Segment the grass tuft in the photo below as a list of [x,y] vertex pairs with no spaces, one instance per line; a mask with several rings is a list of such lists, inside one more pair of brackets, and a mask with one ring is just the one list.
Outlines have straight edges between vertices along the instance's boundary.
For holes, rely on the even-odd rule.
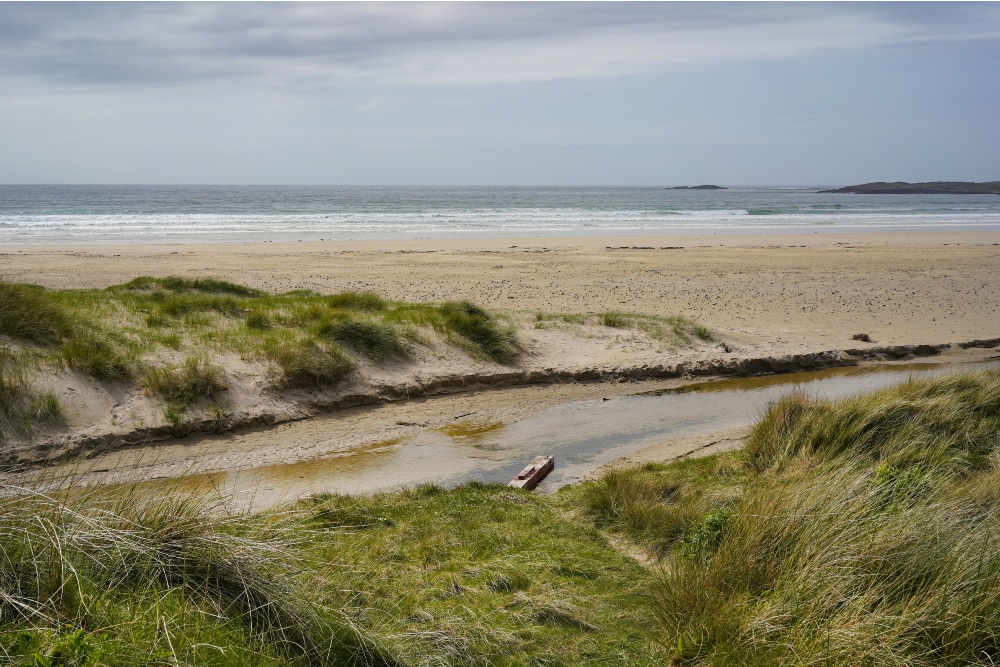
[[226,281],[210,278],[189,279],[180,277],[172,276],[162,278],[142,276],[122,285],[114,286],[107,289],[114,291],[149,291],[158,289],[173,292],[199,292],[207,294],[222,294],[240,297],[260,297],[266,295],[263,291]]
[[716,339],[710,329],[684,316],[655,316],[617,311],[610,311],[592,315],[536,313],[534,327],[538,329],[593,325],[628,331],[641,331],[652,339],[669,345],[690,344],[696,339],[703,342],[711,342]]
[[396,665],[398,661],[344,617],[323,611],[296,587],[296,571],[311,568],[295,548],[304,531],[287,518],[244,519],[220,518],[210,504],[183,496],[163,497],[141,494],[130,486],[64,497],[25,495],[0,499],[0,537],[4,545],[0,565],[0,636],[7,660],[36,665],[150,664],[271,665]]
[[147,393],[161,395],[167,401],[167,409],[170,414],[180,414],[198,400],[212,398],[228,388],[224,372],[221,368],[212,364],[205,357],[191,356],[178,366],[148,367],[143,374],[141,381]]
[[91,333],[74,336],[63,343],[60,350],[60,357],[71,367],[101,380],[110,381],[121,381],[131,379],[139,366],[137,360],[121,352],[105,338]]
[[464,337],[492,360],[502,363],[509,361],[515,354],[515,340],[513,331],[500,325],[487,311],[467,301],[445,302],[440,308],[445,328]]
[[846,452],[903,467],[920,462],[945,463],[955,471],[968,471],[992,465],[989,455],[997,446],[995,434],[1000,430],[1000,374],[992,372],[981,375],[952,375],[928,382],[912,380],[878,393],[833,403],[795,394],[785,397],[770,407],[749,435],[746,445],[748,459],[757,471],[784,466],[800,458],[814,455],[824,459],[832,459]]
[[393,325],[380,322],[358,320],[343,318],[330,318],[320,322],[316,330],[320,337],[340,343],[376,361],[381,361],[405,352],[405,348],[399,335]]
[[376,312],[385,310],[388,305],[386,301],[376,293],[371,291],[361,292],[349,291],[333,295],[327,298],[327,305],[334,309],[368,311]]
[[10,435],[23,436],[30,435],[41,425],[58,421],[62,416],[61,407],[56,396],[49,392],[39,392],[32,388],[26,380],[22,361],[6,347],[0,347],[0,444]]
[[[752,430],[745,451],[665,465],[618,471],[565,495],[578,501],[599,526],[619,532],[662,558],[654,593],[662,646],[671,648],[673,663],[697,665],[790,664],[967,665],[993,661],[1000,645],[1000,504],[1000,371],[910,381],[872,394],[834,402],[792,394],[772,404]],[[666,499],[656,499],[658,491],[675,488]]]
[[269,314],[263,310],[252,310],[246,314],[245,324],[248,328],[258,330],[265,330],[272,327],[272,320]]
[[335,386],[349,375],[354,369],[354,362],[339,348],[334,346],[322,347],[309,340],[302,340],[269,349],[269,358],[277,364],[280,370],[280,376],[273,382],[277,388],[299,388],[331,387]]
[[73,317],[62,307],[53,300],[49,292],[43,288],[32,285],[9,283],[0,279],[0,335],[41,344],[58,342],[73,332],[75,323]]

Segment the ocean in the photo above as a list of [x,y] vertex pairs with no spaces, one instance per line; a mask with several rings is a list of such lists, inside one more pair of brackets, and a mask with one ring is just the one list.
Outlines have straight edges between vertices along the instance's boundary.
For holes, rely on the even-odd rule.
[[1000,229],[1000,197],[993,195],[875,195],[821,194],[817,191],[835,186],[797,187],[733,187],[723,190],[677,190],[660,187],[436,187],[322,186],[0,185],[0,244],[55,244],[156,243],[384,239],[626,235],[635,234],[730,234]]

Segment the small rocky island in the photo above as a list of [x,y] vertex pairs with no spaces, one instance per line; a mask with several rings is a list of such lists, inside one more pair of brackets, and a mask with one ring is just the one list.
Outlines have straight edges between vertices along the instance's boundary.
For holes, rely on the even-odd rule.
[[668,188],[666,189],[673,190],[725,190],[728,189],[722,186],[709,184],[704,185],[690,186],[677,186]]
[[938,181],[934,182],[911,183],[905,182],[874,182],[858,185],[853,185],[838,189],[821,191],[821,193],[887,194],[1000,194],[1000,181],[986,182],[959,182]]

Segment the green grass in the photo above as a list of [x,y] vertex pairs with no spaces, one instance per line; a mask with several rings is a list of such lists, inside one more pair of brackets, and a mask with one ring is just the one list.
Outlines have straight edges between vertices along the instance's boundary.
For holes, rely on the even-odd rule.
[[176,423],[183,412],[198,400],[213,398],[228,388],[224,372],[221,368],[212,364],[204,357],[191,356],[187,358],[183,363],[175,366],[149,367],[145,370],[141,382],[147,393],[161,395],[166,402],[166,413],[169,420]]
[[445,302],[440,308],[443,328],[464,338],[490,358],[496,361],[503,362],[509,361],[514,353],[514,338],[513,331],[500,325],[492,316],[483,309],[467,301]]
[[135,279],[125,284],[108,288],[113,291],[129,290],[134,291],[147,291],[164,290],[177,293],[192,292],[199,292],[209,294],[225,294],[240,297],[257,297],[266,296],[263,291],[226,281],[209,278],[189,279],[178,277],[171,277],[159,278],[144,276]]
[[61,497],[31,495],[0,499],[0,642],[6,662],[28,665],[99,665],[170,664],[225,665],[392,665],[397,663],[372,639],[367,638],[343,613],[322,607],[301,585],[302,569],[310,566],[300,545],[311,536],[311,531],[280,516],[230,519],[217,517],[205,501],[153,498],[122,488]]
[[366,612],[362,617],[378,635],[392,638],[386,642],[407,665],[483,665],[662,664],[663,654],[650,640],[654,622],[648,590],[655,580],[634,562],[610,549],[595,531],[572,523],[543,499],[497,485],[470,484],[448,492],[432,485],[369,497],[320,496],[303,504],[313,528],[333,532],[336,537],[317,546],[320,559],[342,565],[341,580]]
[[31,435],[41,425],[58,422],[62,415],[62,410],[57,398],[52,393],[38,391],[29,385],[26,379],[25,361],[8,348],[0,346],[0,444],[11,437],[23,437]]
[[[361,497],[324,494],[255,516],[225,514],[205,500],[191,500],[179,491],[113,487],[96,491],[0,498],[0,648],[12,664],[384,665],[432,666],[610,665],[768,665],[801,664],[970,665],[996,662],[1000,641],[1000,371],[917,382],[836,403],[791,396],[772,405],[753,429],[746,451],[620,470],[546,497],[478,482],[447,490],[433,485]],[[655,560],[648,569],[609,545],[608,535]]]
[[335,346],[321,346],[310,340],[306,339],[297,341],[289,345],[278,345],[264,348],[266,357],[274,361],[281,371],[274,381],[275,386],[282,388],[302,388],[334,386],[350,375],[354,368],[354,362],[343,350]]
[[59,355],[69,367],[104,381],[122,381],[131,379],[136,373],[140,365],[136,356],[124,351],[107,337],[93,334],[80,334],[64,341],[59,351]]
[[368,311],[385,311],[389,306],[388,302],[376,293],[372,292],[357,292],[349,291],[330,296],[326,301],[327,305],[334,309],[345,310]]
[[0,279],[0,335],[6,335],[12,338],[41,344],[58,342],[73,331],[75,323],[73,316],[52,299],[50,293],[43,288],[31,285],[10,283]]
[[655,595],[662,645],[672,648],[674,663],[697,665],[855,664],[900,665],[959,665],[992,663],[1000,651],[1000,437],[1000,371],[910,382],[877,393],[834,402],[791,395],[771,406],[752,430],[745,451],[667,465],[622,470],[564,493],[563,503],[580,508],[595,524],[617,533],[661,559]]
[[393,325],[378,321],[354,319],[344,313],[331,313],[331,315],[320,320],[315,327],[316,334],[320,337],[343,345],[376,361],[383,361],[391,357],[405,354],[405,349],[401,334]]
[[710,329],[684,316],[655,316],[617,311],[610,311],[590,315],[576,314],[557,314],[540,312],[535,314],[534,326],[539,329],[581,326],[601,326],[617,330],[641,332],[656,341],[669,345],[690,344],[696,340],[709,343],[716,339]]
[[599,527],[622,533],[658,556],[666,554],[705,516],[732,503],[740,494],[747,476],[743,468],[728,457],[711,457],[680,461],[669,465],[652,463],[633,469],[614,469],[599,479],[580,486],[569,494],[583,507],[586,515]]
[[[435,330],[474,355],[506,363],[516,352],[512,330],[485,311],[470,303],[422,304],[389,301],[372,292],[347,292],[326,296],[303,290],[273,295],[249,287],[215,279],[168,277],[164,278],[143,277],[103,290],[47,290],[41,287],[0,282],[0,332],[38,355],[104,381],[139,382],[176,372],[157,361],[160,349],[183,350],[189,355],[210,356],[218,352],[236,352],[248,360],[268,362],[275,371],[274,388],[330,387],[344,380],[357,365],[356,357],[363,357],[375,363],[407,358],[412,341],[431,345],[431,338],[419,330]],[[170,401],[179,409],[186,401]]]
[[0,647],[12,664],[383,665],[429,666],[623,664],[649,666],[662,664],[666,654],[652,641],[655,621],[649,589],[656,579],[636,563],[610,549],[594,530],[569,522],[545,500],[501,486],[472,484],[448,492],[432,485],[406,491],[360,498],[325,495],[258,516],[226,516],[205,500],[150,494],[135,487],[114,487],[88,493],[31,495],[0,499]]

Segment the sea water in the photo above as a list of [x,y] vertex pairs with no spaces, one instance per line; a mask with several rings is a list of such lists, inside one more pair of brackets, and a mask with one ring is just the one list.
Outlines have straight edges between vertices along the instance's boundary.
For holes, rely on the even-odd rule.
[[727,234],[1000,229],[1000,197],[993,195],[861,195],[820,193],[824,187],[732,187],[722,190],[680,190],[661,187],[458,187],[95,185],[0,185],[0,244],[155,243],[437,238],[625,235],[634,234]]

